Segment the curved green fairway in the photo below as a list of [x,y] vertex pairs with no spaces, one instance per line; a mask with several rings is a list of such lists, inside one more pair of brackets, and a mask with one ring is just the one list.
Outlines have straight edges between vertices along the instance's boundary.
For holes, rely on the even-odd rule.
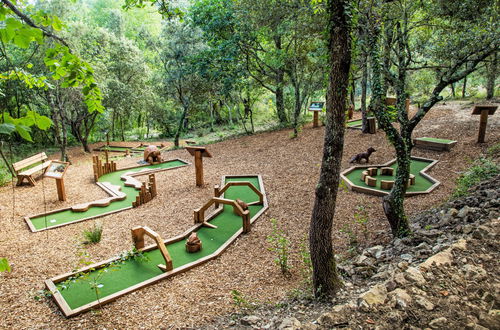
[[125,172],[136,172],[148,169],[148,170],[155,169],[169,169],[187,165],[187,163],[179,160],[174,160],[163,163],[147,166],[143,166],[132,169],[121,170],[101,176],[98,182],[108,182],[121,187],[121,191],[127,195],[125,200],[112,202],[110,205],[103,207],[94,206],[89,208],[87,212],[74,212],[71,210],[66,210],[51,214],[30,218],[30,220],[36,230],[44,229],[63,224],[65,224],[84,219],[97,217],[105,213],[114,212],[132,207],[132,202],[134,202],[139,191],[132,187],[128,187],[124,186],[124,182],[120,178]]
[[[420,173],[426,167],[432,163],[432,161],[427,161],[412,159],[410,167],[410,173],[414,175],[416,180],[415,185],[410,185],[406,192],[421,192],[425,191],[435,184],[427,178]],[[361,175],[364,170],[366,170],[366,167],[360,167],[362,168],[357,168],[345,175],[353,184],[362,187],[379,190],[385,192],[389,192],[389,190],[384,190],[380,188],[380,180],[395,180],[395,176],[382,175],[378,175],[373,178],[377,178],[377,186],[375,187],[368,186],[365,182],[361,180]],[[390,166],[396,170],[398,165],[395,163]],[[380,167],[380,165],[376,166],[375,165],[372,167]]]
[[[57,284],[58,289],[70,307],[74,309],[95,301],[97,298],[90,284],[91,279],[96,278],[99,285],[99,298],[103,298],[112,294],[128,288],[162,274],[161,270],[156,265],[165,263],[159,249],[143,253],[149,258],[145,261],[128,260],[116,267],[112,267],[106,271],[89,273],[87,278]],[[168,244],[167,248],[172,259],[174,269],[198,260],[212,254],[231,238],[236,232],[242,228],[242,218],[235,214],[231,206],[225,205],[224,211],[209,222],[219,227],[215,229],[202,227],[196,232],[203,243],[201,251],[194,253],[188,253],[185,249],[186,240]],[[248,186],[232,186],[225,193],[225,198],[232,199],[238,198],[248,203],[258,201],[258,197]],[[225,181],[247,181],[252,183],[257,189],[261,190],[258,177],[248,177],[244,178],[230,178]],[[263,208],[263,204],[249,207],[251,217]]]

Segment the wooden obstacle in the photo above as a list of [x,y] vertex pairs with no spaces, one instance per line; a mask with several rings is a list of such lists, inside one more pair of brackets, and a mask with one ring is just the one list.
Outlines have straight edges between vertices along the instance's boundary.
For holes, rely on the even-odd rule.
[[392,189],[393,185],[394,185],[394,181],[390,180],[381,180],[380,183],[381,183],[380,185],[381,189],[388,190]]
[[203,172],[203,157],[206,157],[211,158],[212,156],[208,150],[204,147],[186,147],[185,149],[195,158],[195,162],[196,182],[196,186],[200,187],[204,185]]
[[392,176],[394,173],[394,169],[391,167],[382,167],[381,170],[381,175],[387,175]]
[[373,177],[369,176],[366,176],[365,179],[365,184],[367,184],[367,185],[372,187],[376,187],[377,183],[377,179]]
[[95,182],[98,182],[98,180],[101,176],[117,171],[117,166],[115,162],[113,161],[109,162],[105,162],[103,163],[99,158],[97,155],[92,157],[93,161],[93,165],[94,177]]
[[414,138],[413,143],[415,147],[425,149],[439,151],[449,151],[456,145],[457,141],[452,140],[440,139],[436,139],[427,137],[424,137],[420,138]]
[[369,176],[377,176],[378,174],[378,168],[372,167],[371,167],[367,169],[368,175]]
[[475,106],[473,110],[472,115],[480,115],[480,123],[477,142],[480,143],[484,143],[485,141],[485,137],[487,125],[488,116],[493,115],[496,111],[498,107],[499,106],[491,106],[484,105],[480,106]]
[[[17,186],[22,185],[25,178],[30,185],[35,186],[34,174],[38,171],[43,171],[42,174],[44,173],[46,169],[51,163],[48,159],[47,155],[43,152],[17,162],[13,163],[12,166],[16,174],[17,178]],[[31,166],[36,164],[41,163],[33,167],[29,168]]]
[[376,118],[374,117],[369,117],[367,118],[368,128],[368,132],[371,134],[375,134],[376,132]]
[[150,174],[148,178],[148,182],[143,182],[140,188],[140,191],[138,196],[136,196],[136,200],[132,203],[132,207],[136,208],[137,207],[146,203],[150,201],[155,197],[157,196],[157,190],[155,176],[154,174]]
[[164,272],[173,270],[172,260],[165,245],[163,240],[160,235],[155,232],[146,226],[139,226],[131,229],[132,238],[134,243],[135,248],[141,252],[145,247],[144,240],[144,234],[154,239],[165,261],[165,265],[159,263],[158,267]]

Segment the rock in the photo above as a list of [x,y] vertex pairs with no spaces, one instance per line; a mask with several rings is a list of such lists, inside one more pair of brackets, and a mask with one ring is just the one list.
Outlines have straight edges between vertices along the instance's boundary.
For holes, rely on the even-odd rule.
[[394,280],[389,280],[385,282],[386,288],[388,292],[390,292],[396,289],[398,285],[397,284]]
[[500,329],[500,314],[497,312],[496,314],[492,314],[481,312],[479,316],[479,323],[480,325],[490,329]]
[[464,234],[468,234],[472,232],[474,229],[475,228],[471,225],[465,225],[462,230],[462,231]]
[[427,310],[427,311],[431,311],[436,307],[430,301],[425,298],[421,296],[416,296],[415,298],[415,302],[418,306]]
[[363,301],[370,306],[371,306],[384,303],[387,297],[387,290],[385,286],[381,284],[380,284],[373,287],[368,291],[363,293],[359,296],[359,300]]
[[262,320],[261,319],[261,318],[255,315],[250,315],[242,318],[240,322],[241,322],[242,325],[246,325],[248,326],[255,325]]
[[317,321],[321,326],[326,327],[332,327],[335,325],[347,323],[348,319],[346,316],[340,313],[334,313],[328,312],[330,313],[325,313],[320,316]]
[[408,283],[406,279],[405,278],[403,273],[396,273],[394,276],[394,280],[399,286],[403,286],[407,284]]
[[465,327],[466,330],[489,330],[489,329],[482,326],[478,324],[472,323],[468,323]]
[[362,266],[372,266],[376,263],[376,259],[364,255],[360,255],[354,263],[355,265]]
[[400,258],[410,263],[412,261],[413,257],[411,254],[403,254],[399,256],[401,257]]
[[458,210],[454,208],[450,208],[447,213],[449,215],[453,217],[456,217],[458,214]]
[[428,269],[434,266],[438,267],[444,265],[451,264],[453,260],[453,256],[450,249],[445,249],[447,250],[442,251],[427,259],[427,260],[418,266],[422,269]]
[[429,327],[433,329],[437,329],[446,328],[448,321],[445,317],[440,317],[435,319],[434,319],[429,323]]
[[486,278],[487,276],[487,272],[482,267],[469,264],[462,266],[462,270],[465,272],[465,276],[470,279],[475,280],[482,280]]
[[278,327],[278,329],[283,330],[293,330],[300,329],[302,325],[301,322],[294,317],[287,317],[289,318],[285,318]]
[[471,210],[471,208],[470,207],[466,205],[467,206],[465,206],[461,209],[460,210],[457,215],[459,218],[463,218],[467,217],[467,214],[468,216]]
[[472,236],[473,238],[481,240],[487,238],[491,235],[491,229],[483,225],[482,225],[478,227],[473,231]]
[[403,317],[400,312],[396,311],[390,311],[386,316],[388,321],[389,321],[392,323],[398,323],[402,321],[403,321]]
[[395,306],[395,307],[403,310],[407,308],[411,302],[412,300],[411,296],[405,290],[398,288],[397,288],[389,294],[389,297],[391,301],[391,306]]
[[314,330],[319,329],[319,326],[315,324],[311,323],[306,323],[305,325],[304,323],[300,329],[303,330]]
[[405,278],[409,281],[417,284],[418,285],[422,285],[426,283],[426,281],[422,274],[417,268],[413,267],[409,267],[405,272]]
[[456,249],[464,251],[467,249],[467,241],[464,239],[460,239],[460,240],[453,244],[451,247],[452,250]]
[[364,250],[363,254],[379,259],[381,255],[384,248],[383,246],[379,245],[377,245]]

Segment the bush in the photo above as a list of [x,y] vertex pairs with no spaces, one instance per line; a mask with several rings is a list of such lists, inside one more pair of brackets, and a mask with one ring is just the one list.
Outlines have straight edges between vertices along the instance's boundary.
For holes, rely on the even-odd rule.
[[86,229],[83,231],[83,235],[85,239],[84,244],[95,244],[100,242],[101,241],[103,228],[101,224],[97,223],[90,229]]
[[291,266],[288,263],[289,258],[290,240],[284,235],[284,231],[278,227],[277,220],[275,219],[271,219],[272,228],[273,230],[272,234],[267,237],[267,240],[272,246],[268,249],[276,254],[275,262],[280,268],[282,273],[285,275],[289,274]]
[[489,179],[499,174],[500,174],[500,166],[490,159],[485,158],[481,158],[474,162],[473,166],[460,176],[457,180],[457,185],[454,192],[452,196],[455,197],[465,196],[469,188],[475,185],[484,180]]

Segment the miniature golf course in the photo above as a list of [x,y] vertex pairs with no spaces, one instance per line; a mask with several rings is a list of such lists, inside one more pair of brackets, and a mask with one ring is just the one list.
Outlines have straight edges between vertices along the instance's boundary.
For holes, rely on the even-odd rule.
[[121,180],[121,176],[126,173],[143,171],[148,170],[160,171],[172,169],[188,165],[188,163],[178,159],[167,161],[159,164],[142,166],[120,170],[101,176],[98,181],[101,182],[108,182],[121,188],[120,191],[126,194],[126,199],[114,201],[106,206],[91,206],[86,212],[76,212],[69,208],[49,212],[44,214],[40,214],[32,217],[24,217],[32,231],[38,231],[79,221],[86,220],[97,217],[131,208],[134,201],[139,193],[139,191],[132,187],[124,186],[125,182]]
[[[380,181],[385,180],[394,181],[397,168],[396,159],[382,165],[367,165],[352,167],[344,171],[341,175],[342,178],[350,188],[354,191],[377,195],[385,195],[389,193],[389,190],[383,190],[380,186]],[[407,188],[407,195],[412,195],[428,193],[432,191],[440,183],[425,172],[437,163],[437,161],[418,157],[411,157],[410,173],[415,175],[415,184],[411,185]],[[372,168],[374,167],[378,168],[385,167],[390,167],[394,169],[394,175],[384,175],[378,174],[375,178],[377,179],[377,183],[376,187],[367,185],[361,178],[362,176],[362,172],[368,168]]]
[[[232,205],[223,205],[219,212],[208,221],[217,228],[206,227],[199,224],[182,235],[164,241],[173,263],[173,270],[164,272],[156,265],[164,263],[164,259],[156,244],[145,248],[143,253],[146,258],[130,258],[120,262],[120,257],[90,266],[71,274],[66,274],[46,281],[47,288],[53,292],[57,303],[66,316],[72,316],[98,306],[95,290],[90,286],[93,278],[98,285],[99,289],[99,300],[101,304],[109,302],[120,296],[165,278],[187,270],[218,256],[233,241],[242,233],[242,218],[233,212]],[[260,176],[243,177],[225,177],[222,182],[237,181],[248,181],[264,194],[264,202],[260,205],[253,205],[249,206],[251,222],[255,221],[267,207],[267,203]],[[234,200],[238,198],[247,203],[259,201],[258,195],[247,186],[232,186],[224,193],[224,198]],[[192,231],[196,231],[202,243],[202,249],[194,253],[187,253],[185,245],[187,237]],[[75,274],[82,274],[83,271],[86,275],[74,281]],[[105,266],[117,261],[117,266],[107,267]]]
[[360,118],[359,120],[355,120],[346,122],[347,127],[350,128],[361,128],[362,126],[362,121]]
[[453,142],[453,140],[443,139],[437,138],[425,137],[421,137],[423,138],[419,138],[419,140],[431,142],[442,143],[446,144],[449,143]]
[[125,146],[121,146],[103,145],[92,150],[96,151],[105,152],[103,151],[113,152],[117,152],[126,153],[127,151],[135,153],[139,153],[144,151],[148,146],[153,145],[157,146],[159,148],[158,149],[162,150],[166,147],[163,145],[147,144],[149,145],[140,145],[133,147]]

